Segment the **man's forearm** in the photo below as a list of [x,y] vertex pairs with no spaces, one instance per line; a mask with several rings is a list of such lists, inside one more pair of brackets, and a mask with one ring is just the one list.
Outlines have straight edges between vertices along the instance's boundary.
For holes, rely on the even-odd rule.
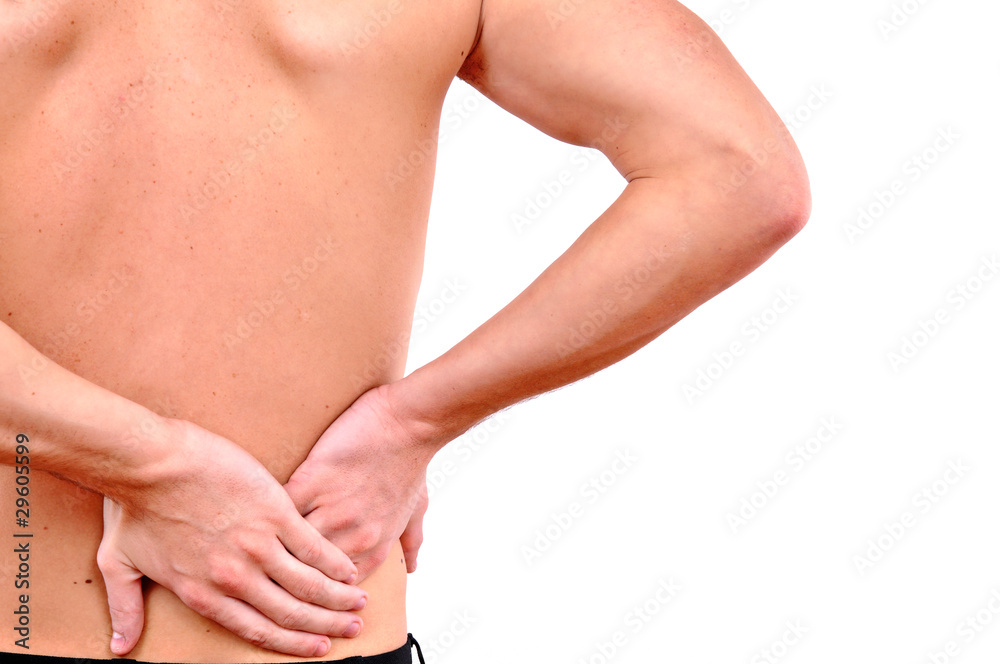
[[445,442],[494,412],[519,401],[562,386],[605,368],[644,346],[697,307],[756,268],[800,228],[808,213],[808,201],[795,201],[794,190],[799,183],[774,181],[773,190],[749,188],[739,196],[722,197],[711,183],[728,174],[722,163],[668,182],[658,178],[634,179],[615,203],[519,297],[448,352],[390,387],[396,413],[428,434],[419,437]]
[[61,367],[42,355],[9,327],[0,322],[0,452],[3,464],[14,465],[18,434],[25,433],[29,437],[30,462],[32,469],[48,471],[115,499],[118,488],[141,485],[148,480],[145,475],[165,450],[166,420],[140,405],[93,384]]

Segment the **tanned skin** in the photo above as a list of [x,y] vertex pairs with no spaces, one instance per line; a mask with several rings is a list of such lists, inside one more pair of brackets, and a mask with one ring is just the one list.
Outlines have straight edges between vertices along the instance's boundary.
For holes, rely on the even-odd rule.
[[[384,653],[406,642],[405,581],[420,545],[427,463],[442,446],[499,409],[579,379],[626,357],[762,263],[801,228],[810,214],[809,186],[800,154],[775,111],[706,24],[674,0],[233,0],[6,2],[0,3],[0,381],[0,448],[4,487],[16,487],[19,433],[28,441],[31,515],[30,652],[47,655],[191,662],[291,661]],[[457,75],[499,105],[560,141],[599,147],[628,183],[620,197],[522,294],[449,352],[404,378],[405,347],[420,279],[434,168],[433,148],[445,94]],[[643,287],[624,299],[613,285],[643,265],[651,273]],[[607,319],[581,346],[568,334],[598,308]],[[6,546],[0,562],[6,579],[16,575],[18,555]],[[10,617],[21,601],[12,591],[0,596],[0,610]],[[15,523],[14,500],[0,500],[0,520]],[[400,168],[416,149],[428,158]]]

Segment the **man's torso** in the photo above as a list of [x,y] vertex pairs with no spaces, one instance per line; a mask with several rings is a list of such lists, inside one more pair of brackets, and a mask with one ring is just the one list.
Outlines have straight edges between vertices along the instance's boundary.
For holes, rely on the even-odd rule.
[[[444,95],[475,40],[480,8],[478,0],[217,0],[164,2],[59,0],[0,3],[0,317],[48,357],[87,379],[169,416],[191,420],[242,445],[284,482],[328,424],[366,388],[401,376],[421,266],[434,167],[434,142]],[[101,534],[101,497],[38,472],[31,475],[31,590],[15,589],[18,560],[11,544],[0,559],[0,608],[10,624],[1,651],[16,651],[14,625],[18,594],[30,594],[31,653],[107,658],[110,629],[103,586],[94,558]],[[152,660],[260,661],[288,659],[256,649],[188,610],[169,592],[153,583],[147,595],[147,627],[133,658]],[[388,651],[405,641],[404,568],[393,557],[365,584],[372,596],[361,638],[335,642],[329,658]],[[0,467],[9,496],[0,500],[0,519],[14,529],[13,467]]]

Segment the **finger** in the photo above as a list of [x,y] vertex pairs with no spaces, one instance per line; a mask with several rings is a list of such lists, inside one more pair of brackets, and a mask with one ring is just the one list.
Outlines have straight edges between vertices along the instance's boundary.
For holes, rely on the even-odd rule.
[[347,555],[326,539],[310,524],[301,516],[292,512],[283,524],[279,525],[278,536],[287,551],[307,565],[315,568],[333,580],[353,583],[358,577],[358,570]]
[[429,499],[426,482],[423,482],[417,494],[417,503],[408,523],[400,538],[408,573],[416,572],[417,562],[417,556],[424,539],[423,532],[423,518],[429,506]]
[[279,542],[275,540],[275,551],[272,557],[262,562],[262,569],[267,575],[294,597],[304,602],[335,611],[359,610],[364,607],[368,596],[364,590],[356,586],[332,580],[316,569],[303,563],[288,553]]
[[[231,599],[241,600],[271,621],[276,626],[285,630],[340,637],[352,637],[360,633],[361,619],[349,611],[334,611],[299,600],[274,583],[264,573],[257,573],[248,578],[244,575],[238,575],[217,583],[220,589]],[[359,603],[356,599],[350,608],[354,608]]]
[[303,477],[301,469],[295,471],[283,487],[293,502],[297,511],[301,515],[305,515],[311,510],[311,506],[306,489],[308,484],[302,480]]
[[110,648],[115,655],[121,656],[130,652],[138,642],[144,623],[144,607],[141,583],[142,573],[122,559],[103,544],[98,552],[97,562],[105,583],[113,632]]
[[278,626],[266,616],[241,600],[231,597],[221,597],[208,604],[196,601],[188,605],[188,599],[181,597],[182,601],[196,611],[219,624],[239,637],[257,647],[299,657],[309,657],[322,656],[328,653],[330,648],[330,638],[318,634],[288,629]]
[[416,571],[417,563],[417,556],[421,545],[423,541],[423,513],[415,513],[412,517],[400,538],[400,542],[402,547],[408,573],[412,573]]
[[393,546],[393,542],[389,541],[379,545],[375,548],[361,555],[355,562],[359,571],[358,580],[359,583],[364,580],[384,563],[387,558]]

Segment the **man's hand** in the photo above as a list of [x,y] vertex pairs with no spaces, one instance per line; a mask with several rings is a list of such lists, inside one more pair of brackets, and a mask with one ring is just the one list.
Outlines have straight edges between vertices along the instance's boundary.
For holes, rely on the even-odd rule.
[[301,514],[326,537],[352,558],[362,580],[384,562],[394,542],[401,539],[408,571],[415,570],[417,552],[422,541],[422,519],[427,507],[426,470],[433,453],[429,445],[421,444],[395,414],[383,386],[366,392],[335,420],[315,444],[307,458],[293,473],[285,487]]
[[143,628],[144,612],[141,579],[144,575],[174,592],[187,606],[259,647],[303,657],[325,655],[330,645],[326,636],[356,636],[361,630],[361,619],[349,612],[363,607],[367,597],[363,590],[349,584],[356,580],[357,570],[348,558],[303,519],[277,480],[251,455],[232,442],[187,422],[166,420],[167,434],[176,442],[177,452],[159,465],[147,487],[133,490],[115,501],[105,497],[103,538],[98,553],[98,563],[106,584],[114,634],[111,646],[115,655],[126,655],[136,644]]

